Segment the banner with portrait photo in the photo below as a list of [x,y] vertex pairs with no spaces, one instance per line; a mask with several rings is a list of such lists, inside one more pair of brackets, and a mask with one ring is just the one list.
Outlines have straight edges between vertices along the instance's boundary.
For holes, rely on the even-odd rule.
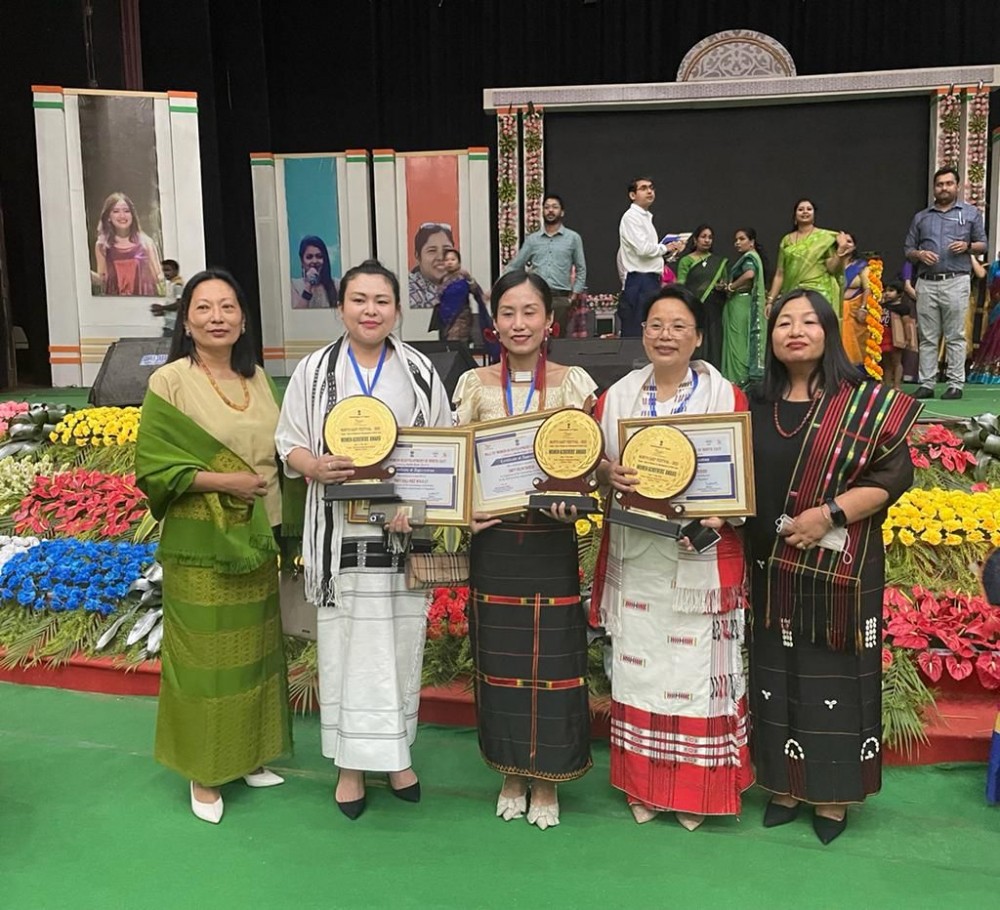
[[88,248],[86,256],[90,261],[93,296],[130,297],[158,297],[163,295],[165,286],[161,265],[163,238],[153,97],[148,95],[80,95],[78,102],[79,135]]
[[437,293],[444,275],[443,254],[450,249],[461,249],[461,239],[459,227],[459,198],[458,157],[454,154],[404,156],[406,199],[406,237],[411,239],[407,264],[407,285],[409,308],[431,310],[437,301]]
[[336,159],[332,156],[307,156],[284,159],[284,190],[290,272],[290,307],[294,310],[329,310],[337,305],[339,280],[343,270],[340,237],[338,185]]

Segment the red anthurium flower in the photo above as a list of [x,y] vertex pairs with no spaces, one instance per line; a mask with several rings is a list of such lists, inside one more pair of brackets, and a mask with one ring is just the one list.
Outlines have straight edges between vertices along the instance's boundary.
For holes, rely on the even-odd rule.
[[995,689],[1000,688],[1000,651],[981,652],[975,663],[975,668],[980,684],[986,689]]
[[886,647],[882,647],[882,666],[883,672],[893,664],[893,655],[891,650]]
[[945,665],[950,676],[956,680],[962,680],[971,674],[974,668],[972,662],[966,659],[958,658],[951,654],[945,656]]
[[923,651],[917,657],[917,662],[919,667],[931,681],[936,682],[940,680],[943,670],[943,662],[941,656],[927,651]]

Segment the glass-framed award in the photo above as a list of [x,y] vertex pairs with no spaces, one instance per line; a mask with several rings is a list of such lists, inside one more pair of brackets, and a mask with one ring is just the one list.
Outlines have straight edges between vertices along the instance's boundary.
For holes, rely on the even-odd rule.
[[343,483],[325,485],[324,499],[329,501],[368,500],[393,500],[397,495],[391,479],[395,473],[395,467],[384,464],[395,448],[398,431],[394,415],[384,402],[371,396],[355,395],[342,399],[332,408],[324,424],[324,438],[329,452],[351,458],[354,464],[354,475]]
[[468,427],[444,428],[400,427],[395,448],[385,463],[385,467],[394,469],[393,484],[399,503],[380,503],[376,509],[367,500],[352,501],[348,509],[348,521],[356,523],[379,523],[373,516],[384,516],[403,509],[415,526],[416,522],[439,526],[469,526],[471,512],[472,485],[471,456],[472,432]]
[[544,474],[535,459],[534,444],[537,432],[552,411],[529,413],[470,425],[473,435],[472,445],[473,493],[472,511],[498,516],[520,513],[529,508],[529,499],[537,490],[533,482]]
[[538,492],[529,497],[529,507],[547,510],[564,502],[567,511],[574,506],[579,514],[589,514],[600,511],[599,502],[590,494],[598,488],[593,474],[602,457],[604,446],[603,434],[599,423],[584,411],[576,408],[564,408],[549,415],[539,427],[534,440],[533,449],[535,461],[545,476],[533,479],[533,485]]
[[[756,513],[751,418],[748,411],[699,415],[674,415],[662,418],[627,419],[619,421],[619,441],[622,464],[639,470],[640,482],[633,494],[615,493],[618,508],[613,510],[608,520],[672,536],[678,523],[708,517],[746,517]],[[659,442],[649,433],[656,428],[668,429],[684,437],[685,444],[677,436],[663,437]],[[625,511],[632,511],[640,521],[623,520]]]

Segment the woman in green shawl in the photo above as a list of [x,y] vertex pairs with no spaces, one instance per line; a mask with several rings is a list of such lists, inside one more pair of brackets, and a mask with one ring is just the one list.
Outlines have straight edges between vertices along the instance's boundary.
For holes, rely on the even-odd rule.
[[154,757],[190,780],[190,808],[198,818],[218,824],[224,811],[219,786],[242,777],[250,787],[271,787],[284,781],[262,766],[291,750],[287,683],[278,597],[277,547],[272,529],[282,523],[274,436],[279,414],[273,385],[256,362],[256,346],[247,323],[244,295],[230,274],[215,268],[192,277],[182,294],[168,363],[150,376],[137,443],[135,479],[148,498],[153,516],[162,522],[158,558],[163,567],[164,630],[161,677]]
[[807,198],[802,198],[795,203],[793,231],[782,238],[779,248],[776,270],[766,302],[768,306],[780,296],[798,288],[816,290],[823,294],[836,312],[840,313],[844,284],[843,276],[845,264],[854,252],[854,245],[847,233],[818,228],[815,223],[815,205]]
[[740,228],[735,232],[734,243],[738,257],[730,269],[727,289],[729,296],[723,314],[722,374],[736,385],[743,386],[763,378],[764,352],[763,336],[765,297],[765,271],[756,231],[752,228]]
[[693,232],[677,267],[677,282],[683,284],[695,294],[703,308],[703,342],[694,352],[693,358],[707,361],[717,368],[721,367],[722,357],[723,335],[722,323],[725,300],[724,286],[727,270],[727,259],[713,251],[714,233],[710,225],[701,224]]

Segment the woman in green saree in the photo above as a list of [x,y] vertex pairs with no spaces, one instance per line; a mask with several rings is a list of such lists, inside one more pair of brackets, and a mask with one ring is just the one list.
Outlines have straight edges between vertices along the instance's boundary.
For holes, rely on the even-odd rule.
[[683,284],[695,294],[703,308],[703,342],[694,352],[693,358],[707,361],[717,368],[721,367],[723,340],[723,308],[725,304],[724,286],[727,272],[727,259],[713,251],[714,233],[710,225],[701,224],[693,232],[677,267],[677,282]]
[[727,290],[730,295],[723,312],[722,373],[727,379],[740,386],[763,379],[764,352],[763,327],[766,321],[764,316],[765,298],[765,273],[761,250],[758,245],[756,231],[752,228],[740,228],[735,232],[734,243],[738,257],[730,269]]
[[776,270],[767,299],[768,306],[780,296],[796,288],[816,290],[823,294],[836,312],[840,313],[844,285],[843,276],[845,264],[854,252],[854,245],[847,233],[818,228],[815,223],[815,205],[807,198],[802,198],[795,203],[793,231],[783,237],[779,247]]
[[162,529],[157,557],[163,567],[164,636],[154,758],[190,780],[190,808],[199,819],[218,824],[224,811],[219,786],[242,777],[249,787],[271,787],[284,781],[262,765],[291,751],[287,683],[278,597],[277,547],[272,529],[282,521],[274,436],[279,414],[273,385],[256,362],[256,346],[248,327],[243,293],[229,273],[213,268],[195,275],[183,290],[168,363],[150,376],[136,448],[136,479]]

